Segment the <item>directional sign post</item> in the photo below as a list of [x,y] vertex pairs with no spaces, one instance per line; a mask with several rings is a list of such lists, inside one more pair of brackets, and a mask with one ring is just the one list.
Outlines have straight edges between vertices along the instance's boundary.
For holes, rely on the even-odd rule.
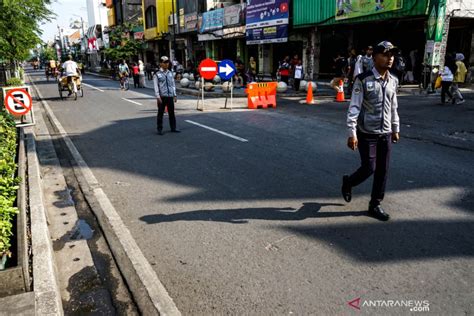
[[226,81],[231,79],[235,74],[236,70],[234,63],[230,60],[224,60],[219,63],[219,75],[221,78],[221,79]]
[[13,89],[9,90],[5,97],[4,104],[6,108],[12,115],[17,116],[22,116],[27,114],[31,110],[32,104],[32,97],[28,92],[23,89]]
[[217,63],[214,60],[207,58],[200,63],[199,68],[199,72],[202,78],[206,79],[207,80],[212,80],[217,75],[218,71]]
[[[214,60],[208,58],[202,61],[198,67],[201,78],[201,84],[200,93],[198,97],[196,110],[204,111],[205,97],[204,99],[205,89],[205,80],[213,80],[216,75],[219,74],[220,78],[226,81],[231,81],[225,83],[226,87],[230,90],[231,108],[232,110],[233,100],[233,84],[231,79],[234,75],[236,71],[235,66],[232,61],[228,60],[224,60],[219,63],[219,67]],[[227,95],[224,109],[228,109],[227,106]],[[216,84],[216,86],[224,87],[224,84]],[[199,107],[199,105],[202,101],[202,108]]]

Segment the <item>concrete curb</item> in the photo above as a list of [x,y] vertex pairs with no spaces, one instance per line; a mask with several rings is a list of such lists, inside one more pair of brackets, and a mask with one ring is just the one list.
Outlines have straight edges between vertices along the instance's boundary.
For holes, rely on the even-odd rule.
[[85,197],[97,218],[116,261],[142,314],[147,315],[181,315],[174,302],[166,290],[149,263],[143,254],[112,204],[101,188],[99,183],[60,123],[34,83],[30,82],[42,102],[45,112],[53,126],[58,132],[57,136],[63,140],[75,161],[73,168]]
[[36,145],[34,132],[32,126],[25,128],[25,137],[28,166],[28,177],[31,232],[33,259],[33,278],[34,282],[33,289],[35,294],[36,310],[36,315],[63,315],[63,310],[57,275],[57,271],[54,259],[53,250],[46,217],[46,211],[43,200],[39,161],[36,152]]

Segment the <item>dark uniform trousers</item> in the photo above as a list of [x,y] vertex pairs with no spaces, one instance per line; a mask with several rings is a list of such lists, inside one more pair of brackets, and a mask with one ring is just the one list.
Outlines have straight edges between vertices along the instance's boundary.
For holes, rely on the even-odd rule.
[[174,107],[174,98],[172,97],[161,97],[162,102],[158,104],[157,128],[157,129],[162,131],[163,127],[163,117],[166,106],[168,109],[169,121],[171,130],[176,130],[176,121]]
[[392,134],[369,134],[357,131],[358,147],[361,159],[361,165],[359,169],[349,177],[349,183],[351,187],[355,187],[363,182],[374,173],[374,177],[370,205],[375,206],[380,204],[384,197],[389,165],[392,141]]

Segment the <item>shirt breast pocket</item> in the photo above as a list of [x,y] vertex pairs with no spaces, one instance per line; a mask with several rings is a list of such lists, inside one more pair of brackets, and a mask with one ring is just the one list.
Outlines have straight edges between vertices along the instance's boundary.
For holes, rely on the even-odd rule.
[[383,101],[381,100],[379,100],[379,93],[377,92],[377,88],[373,87],[375,88],[371,91],[367,91],[366,94],[366,98],[369,103],[373,106],[374,106],[379,103]]

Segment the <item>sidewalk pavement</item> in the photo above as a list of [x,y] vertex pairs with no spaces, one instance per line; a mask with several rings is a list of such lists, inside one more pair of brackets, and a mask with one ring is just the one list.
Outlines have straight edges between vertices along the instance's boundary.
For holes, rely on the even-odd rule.
[[[331,87],[330,88],[329,82],[321,81],[317,81],[318,88],[316,92],[315,91],[315,96],[335,96],[335,93]],[[283,93],[278,93],[278,97],[306,97],[306,92],[302,91],[295,92],[290,86],[287,91]],[[182,88],[178,82],[176,82],[177,92],[186,95],[195,96],[199,96],[199,90],[192,88]],[[214,91],[210,91],[205,93],[206,97],[222,98],[229,97],[230,93],[223,92],[221,88],[217,87]],[[240,88],[235,88],[233,93],[234,98],[246,98],[245,87]],[[153,89],[153,80],[149,80],[145,77],[145,88],[149,89]],[[85,72],[85,74],[111,79],[111,77],[107,75],[98,74],[93,72]],[[133,80],[131,80],[129,84],[133,85]],[[194,85],[194,82],[191,83]]]
[[[330,85],[331,79],[319,79],[315,81],[318,88],[314,95],[317,96],[334,96],[336,94]],[[424,90],[420,89],[419,85],[415,84],[408,84],[400,86],[399,95],[416,95],[421,96],[429,94]],[[193,96],[199,96],[199,90],[192,88],[182,88],[178,81],[176,84],[178,93]],[[286,93],[278,93],[278,97],[306,97],[306,92],[302,91],[295,92],[290,86]],[[209,92],[206,91],[206,96],[209,97],[224,98],[229,96],[229,93],[224,93],[221,88],[217,88],[213,91]],[[234,98],[245,98],[246,96],[244,87],[240,88],[234,88]],[[474,92],[474,85],[467,85],[461,89],[461,92]],[[149,89],[153,89],[153,80],[149,80],[145,77],[145,88]],[[111,79],[110,76],[100,74],[92,72],[86,72],[86,74],[107,78]],[[350,98],[349,94],[346,91],[346,98]],[[439,94],[438,90],[434,95]],[[132,80],[130,84],[134,84]]]

